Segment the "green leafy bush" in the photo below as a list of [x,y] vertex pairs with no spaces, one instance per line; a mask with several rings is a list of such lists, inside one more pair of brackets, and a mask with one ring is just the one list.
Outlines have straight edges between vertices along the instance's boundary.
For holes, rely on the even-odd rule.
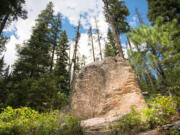
[[41,113],[41,114],[27,107],[16,109],[10,108],[12,107],[7,107],[0,115],[0,135],[82,135],[82,130],[79,124],[77,119],[70,114],[66,115],[61,114],[57,111],[55,111],[48,113]]
[[149,125],[149,128],[153,128],[157,126],[157,125],[161,125],[169,123],[174,115],[176,114],[176,110],[177,104],[175,100],[171,97],[170,96],[166,97],[160,96],[160,95],[155,98],[154,98],[152,102],[152,106],[150,108],[146,108],[145,110],[141,112],[144,120],[146,121],[143,121]]
[[151,103],[151,107],[147,107],[143,110],[139,111],[139,112],[132,108],[132,111],[128,114],[122,117],[119,122],[115,124],[112,128],[113,129],[112,134],[113,135],[125,134],[128,135],[128,133],[131,134],[135,133],[133,132],[138,132],[144,130],[157,127],[171,122],[176,115],[177,113],[176,109],[177,105],[177,99],[175,100],[171,97],[166,97],[158,95],[155,99],[154,97]]

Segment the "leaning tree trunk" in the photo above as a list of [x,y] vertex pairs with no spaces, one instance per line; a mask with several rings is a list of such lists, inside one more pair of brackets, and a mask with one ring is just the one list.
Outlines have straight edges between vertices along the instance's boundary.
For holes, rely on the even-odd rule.
[[121,43],[120,40],[119,33],[116,27],[115,26],[113,16],[110,12],[109,9],[107,0],[103,0],[105,7],[106,13],[107,11],[108,21],[112,28],[114,36],[115,36],[116,44],[120,54],[120,58],[121,56],[124,60],[124,56]]
[[4,18],[0,24],[0,36],[2,32],[9,17],[9,14],[7,14]]
[[[80,37],[80,19],[79,21],[79,25],[78,23],[77,29],[75,41],[75,46],[73,55],[71,64],[70,65],[70,71],[71,73],[72,63],[73,65],[73,70],[71,75],[70,73],[70,86],[72,86],[74,82],[76,70],[77,70],[77,55],[78,45]],[[72,76],[72,81],[71,79]]]

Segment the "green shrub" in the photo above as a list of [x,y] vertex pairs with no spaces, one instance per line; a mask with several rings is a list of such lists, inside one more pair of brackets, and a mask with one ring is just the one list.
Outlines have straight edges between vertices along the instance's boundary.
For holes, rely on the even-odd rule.
[[151,107],[146,107],[145,109],[138,112],[136,111],[132,108],[131,112],[128,114],[122,117],[118,123],[113,127],[112,135],[126,134],[127,135],[128,133],[133,134],[130,132],[138,132],[146,129],[153,128],[166,124],[171,122],[174,116],[176,115],[177,99],[175,100],[171,97],[166,97],[158,95],[157,97],[152,99]]
[[175,100],[171,97],[169,96],[167,97],[161,96],[160,95],[158,96],[157,97],[153,99],[151,108],[147,108],[143,111],[141,112],[144,119],[145,119],[145,124],[146,122],[149,126],[149,128],[153,128],[157,126],[157,125],[161,125],[166,124],[171,122],[172,118],[176,113],[176,108],[177,104]]
[[77,119],[70,114],[67,115],[61,114],[57,111],[55,111],[48,113],[38,113],[38,112],[26,107],[17,109],[12,109],[11,107],[7,107],[0,115],[0,135],[82,135],[82,130],[79,124]]

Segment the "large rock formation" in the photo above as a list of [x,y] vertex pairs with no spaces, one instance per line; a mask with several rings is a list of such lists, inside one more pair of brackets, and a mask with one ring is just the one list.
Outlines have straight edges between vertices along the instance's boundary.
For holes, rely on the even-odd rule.
[[71,106],[73,111],[76,116],[82,119],[90,119],[84,122],[83,121],[84,125],[90,126],[96,124],[97,127],[99,121],[99,125],[100,124],[113,121],[118,117],[122,116],[130,111],[133,105],[136,109],[143,109],[146,105],[143,97],[139,88],[137,84],[136,79],[132,71],[130,66],[127,61],[119,57],[114,58],[110,57],[102,61],[93,63],[83,68],[76,78],[73,89]]

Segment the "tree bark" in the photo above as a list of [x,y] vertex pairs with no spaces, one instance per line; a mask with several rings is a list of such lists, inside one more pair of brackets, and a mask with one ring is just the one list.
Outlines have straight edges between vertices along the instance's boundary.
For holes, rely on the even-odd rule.
[[70,77],[71,78],[72,75],[72,82],[71,79],[70,80],[70,85],[72,86],[74,82],[75,77],[75,73],[77,66],[77,53],[78,45],[80,37],[80,19],[79,22],[77,29],[75,41],[75,46],[73,55],[72,60],[70,67],[70,71],[71,73],[72,63],[73,65],[73,69],[72,73]]
[[7,21],[9,17],[9,14],[7,14],[4,18],[0,24],[0,35],[1,35]]
[[149,69],[146,69],[148,79],[149,79],[152,89],[153,90],[155,90],[155,88],[154,84],[150,75],[150,73]]
[[103,59],[102,54],[101,44],[100,39],[101,39],[100,36],[99,30],[97,22],[96,17],[95,18],[96,29],[97,31],[98,41],[100,53],[100,55],[101,61]]
[[93,38],[92,29],[90,27],[90,29],[89,33],[90,31],[89,35],[91,42],[92,50],[94,63],[96,61],[95,57],[94,46]]
[[[138,82],[140,86],[140,77],[139,77],[137,63],[135,61],[134,63],[136,75],[136,77],[138,81]],[[131,51],[133,51],[131,43],[128,37],[127,38],[129,47]]]
[[51,73],[54,65],[54,58],[55,50],[56,46],[54,44],[53,47],[51,59],[50,71]]
[[113,31],[114,37],[115,35],[116,44],[120,54],[120,58],[121,56],[124,60],[124,56],[121,43],[120,40],[119,33],[117,29],[114,24],[114,21],[113,16],[109,10],[108,4],[107,0],[103,0],[105,7],[106,12],[107,12],[109,23],[111,26]]

